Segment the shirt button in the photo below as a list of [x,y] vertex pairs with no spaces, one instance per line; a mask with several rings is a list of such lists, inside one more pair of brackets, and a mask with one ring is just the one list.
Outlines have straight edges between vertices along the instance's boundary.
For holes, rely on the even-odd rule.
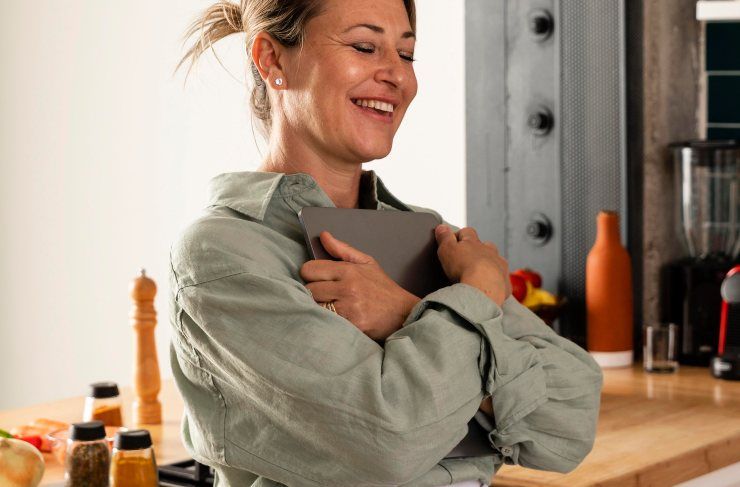
[[500,448],[500,452],[505,456],[509,457],[510,456],[513,454],[513,448],[509,446],[505,446]]

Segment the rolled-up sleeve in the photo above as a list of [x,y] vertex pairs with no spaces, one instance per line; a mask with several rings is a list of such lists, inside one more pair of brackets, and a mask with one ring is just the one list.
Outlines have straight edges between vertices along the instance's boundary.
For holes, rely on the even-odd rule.
[[510,296],[503,305],[503,320],[488,320],[481,324],[492,348],[494,364],[487,378],[486,390],[492,394],[495,425],[489,436],[493,444],[502,455],[506,464],[515,464],[530,468],[566,473],[574,469],[592,449],[598,419],[603,375],[599,366],[586,351],[574,343],[558,335],[533,313]]
[[486,320],[476,314],[476,310],[453,305],[450,294],[442,291],[430,295],[413,310],[407,322],[416,319],[424,310],[436,303],[456,312],[479,331],[482,337],[481,369],[485,391],[492,396],[494,416],[489,439],[502,458],[503,462],[531,468],[565,473],[574,470],[592,449],[598,419],[603,375],[597,363],[584,349],[557,334],[536,315],[510,295],[502,306],[503,316]]
[[[486,349],[482,362],[491,354],[490,368],[483,374],[485,391],[493,397],[494,420],[479,412],[475,416],[488,431],[491,443],[506,464],[520,465],[528,468],[566,473],[577,467],[593,447],[599,413],[603,374],[599,366],[588,352],[573,342],[557,334],[536,315],[510,295],[502,305],[503,319],[481,321],[471,320],[484,338],[483,343]],[[414,206],[415,211],[430,212],[456,232],[460,229],[447,222],[434,210]]]

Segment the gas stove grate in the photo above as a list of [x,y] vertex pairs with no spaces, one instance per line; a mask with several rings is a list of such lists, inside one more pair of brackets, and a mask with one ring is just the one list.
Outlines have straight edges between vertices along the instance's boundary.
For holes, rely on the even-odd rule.
[[214,484],[214,475],[212,469],[191,459],[166,465],[158,466],[160,487],[212,487]]

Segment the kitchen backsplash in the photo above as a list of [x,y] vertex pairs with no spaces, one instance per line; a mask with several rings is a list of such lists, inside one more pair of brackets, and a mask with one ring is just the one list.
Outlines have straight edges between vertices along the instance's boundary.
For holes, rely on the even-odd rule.
[[707,139],[740,139],[740,22],[708,22],[706,26],[706,61],[707,83]]

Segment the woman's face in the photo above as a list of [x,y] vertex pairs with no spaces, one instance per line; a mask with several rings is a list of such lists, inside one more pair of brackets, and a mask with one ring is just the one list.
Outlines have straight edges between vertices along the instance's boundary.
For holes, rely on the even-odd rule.
[[[390,152],[394,136],[417,90],[417,83],[412,62],[415,42],[403,0],[324,0],[322,12],[307,23],[304,48],[297,47],[286,52],[287,63],[283,63],[287,88],[283,93],[282,108],[290,129],[319,154],[342,160],[364,162],[385,157]],[[375,109],[357,104],[375,105]]]

